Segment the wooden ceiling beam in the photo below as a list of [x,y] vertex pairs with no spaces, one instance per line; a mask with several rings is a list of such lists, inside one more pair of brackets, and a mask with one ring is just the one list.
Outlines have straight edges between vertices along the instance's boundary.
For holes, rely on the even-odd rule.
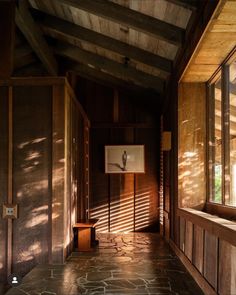
[[19,69],[19,68],[27,66],[29,64],[34,63],[37,61],[34,53],[29,45],[23,45],[15,48],[14,57],[14,70]]
[[10,78],[13,68],[13,57],[14,49],[15,29],[14,17],[15,13],[15,3],[12,1],[0,1],[0,56],[0,79]]
[[60,3],[68,6],[77,8],[110,20],[133,29],[164,40],[170,43],[177,45],[182,45],[184,38],[184,30],[181,28],[147,15],[120,5],[114,3],[109,1],[99,0],[56,0]]
[[34,21],[29,11],[29,3],[25,0],[18,1],[18,6],[16,10],[15,20],[17,25],[25,37],[32,48],[47,70],[52,76],[56,76],[58,71],[58,67],[57,62],[52,52],[42,34],[40,30]]
[[166,1],[177,5],[193,11],[197,9],[199,4],[199,0],[166,0]]
[[160,77],[153,76],[144,72],[136,70],[136,69],[119,63],[98,55],[92,53],[75,46],[63,43],[57,45],[54,49],[55,53],[61,56],[65,57],[83,64],[90,65],[96,68],[104,71],[108,73],[113,76],[120,78],[127,81],[131,81],[135,84],[148,88],[156,90],[159,93],[163,93],[165,86],[165,81],[159,78]]
[[73,72],[77,75],[84,78],[98,83],[103,85],[107,87],[124,89],[127,90],[134,92],[141,95],[141,94],[146,93],[146,95],[148,90],[151,95],[157,94],[155,95],[159,95],[155,92],[150,90],[131,83],[121,79],[115,77],[111,75],[90,67],[86,65],[80,64],[75,64],[71,62],[67,62],[65,61],[63,62],[65,69],[65,71],[69,71]]
[[55,33],[59,36],[64,36],[79,40],[85,41],[95,45],[117,53],[124,56],[137,61],[148,65],[162,70],[166,72],[170,73],[172,69],[172,61],[163,57],[156,55],[152,53],[126,43],[85,28],[71,23],[54,16],[50,16],[35,9],[32,12],[35,20],[42,26]]

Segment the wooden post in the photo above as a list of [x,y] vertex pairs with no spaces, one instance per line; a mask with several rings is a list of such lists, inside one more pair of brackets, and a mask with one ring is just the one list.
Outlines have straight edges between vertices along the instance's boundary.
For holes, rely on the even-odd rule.
[[15,24],[15,2],[11,0],[7,1],[0,1],[0,45],[1,43],[0,50],[0,79],[2,79],[9,78],[11,75],[13,67],[13,56],[14,46]]
[[[12,160],[13,154],[13,132],[12,111],[12,87],[9,87],[8,100],[8,152],[8,200],[8,204],[12,204],[13,200],[13,187],[12,183],[13,171],[13,164]],[[12,246],[13,224],[13,220],[8,218],[7,223],[7,273],[8,277],[11,274],[12,270]]]

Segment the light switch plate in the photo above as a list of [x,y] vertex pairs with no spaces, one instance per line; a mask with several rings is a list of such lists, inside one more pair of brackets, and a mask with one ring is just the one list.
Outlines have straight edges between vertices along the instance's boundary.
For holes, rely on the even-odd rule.
[[4,204],[3,207],[3,218],[17,219],[15,218],[17,218],[18,208],[17,204]]

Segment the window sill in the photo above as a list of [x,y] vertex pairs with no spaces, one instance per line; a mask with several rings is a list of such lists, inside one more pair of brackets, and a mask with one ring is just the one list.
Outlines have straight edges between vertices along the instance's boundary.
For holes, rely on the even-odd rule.
[[195,225],[197,225],[203,228],[209,232],[210,233],[226,241],[235,246],[236,246],[236,222],[231,221],[214,215],[193,209],[189,208],[182,208],[178,209],[178,215],[183,218],[191,222]]
[[214,203],[207,202],[205,206],[204,212],[208,213],[212,215],[216,215],[224,219],[230,220],[232,221],[236,221],[236,207],[225,206],[225,205]]

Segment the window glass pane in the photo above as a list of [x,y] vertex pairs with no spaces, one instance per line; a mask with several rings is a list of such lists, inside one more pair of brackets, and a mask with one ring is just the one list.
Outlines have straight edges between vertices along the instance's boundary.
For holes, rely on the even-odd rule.
[[213,130],[212,155],[211,154],[212,160],[212,182],[211,180],[212,186],[211,201],[214,202],[218,203],[222,203],[222,127],[221,123],[222,111],[221,102],[222,98],[221,91],[221,79],[216,82],[214,90],[214,95],[215,97],[213,105],[214,105],[214,109],[212,114],[214,117],[212,121],[213,122],[212,126]]
[[229,88],[230,94],[230,197],[225,199],[226,206],[227,205],[236,206],[236,61],[230,65],[230,90]]

